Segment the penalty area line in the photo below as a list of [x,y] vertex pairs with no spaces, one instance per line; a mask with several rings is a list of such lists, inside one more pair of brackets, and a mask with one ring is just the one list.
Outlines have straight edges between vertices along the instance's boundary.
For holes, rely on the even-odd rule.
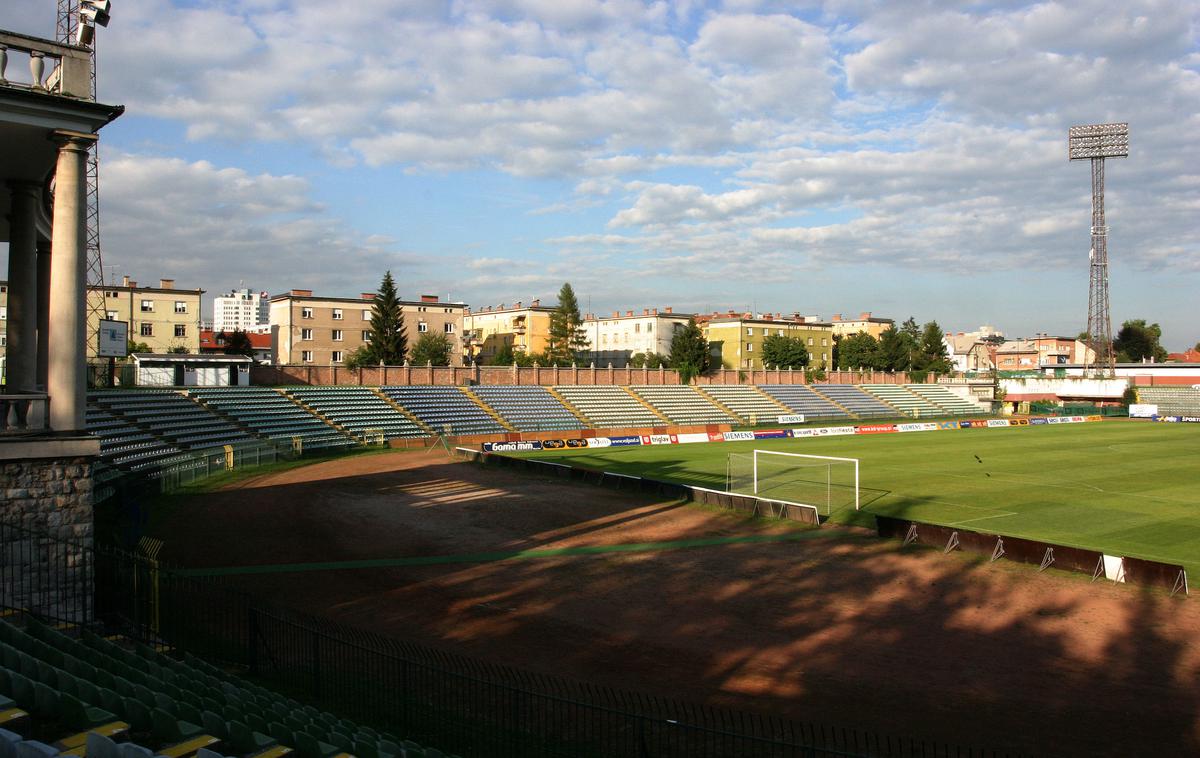
[[673,541],[564,547],[559,548],[429,556],[302,563],[274,564],[205,568],[179,569],[171,572],[181,576],[196,577],[291,573],[372,568],[387,568],[449,564],[478,563],[619,553],[656,552],[726,545],[800,541],[836,536],[836,532],[812,530],[773,535],[749,535],[745,536],[700,538]]

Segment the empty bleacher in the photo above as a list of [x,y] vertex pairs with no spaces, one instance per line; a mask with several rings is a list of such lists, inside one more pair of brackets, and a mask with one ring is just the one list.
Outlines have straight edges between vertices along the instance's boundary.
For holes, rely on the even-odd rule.
[[518,431],[563,430],[573,430],[586,428],[585,424],[544,387],[528,385],[510,386],[476,386],[470,390]]
[[938,384],[910,384],[905,385],[907,389],[937,406],[944,415],[976,415],[986,411],[977,403],[967,399]]
[[642,385],[629,388],[674,423],[684,425],[738,423],[738,418],[731,416],[698,391],[695,387],[680,385]]
[[457,387],[425,385],[408,386],[389,386],[381,388],[385,395],[404,408],[435,432],[456,435],[489,434],[503,433],[509,431],[461,390]]
[[370,388],[349,386],[328,386],[324,387],[287,387],[287,394],[354,434],[361,434],[368,430],[380,431],[386,439],[428,436],[428,432],[398,410]]
[[49,758],[63,754],[101,758],[183,758],[190,755],[209,756],[254,756],[258,758],[278,758],[293,753],[299,758],[332,758],[336,756],[430,758],[444,757],[444,753],[344,719],[230,675],[193,657],[178,661],[142,645],[125,646],[83,630],[75,637],[27,619],[23,628],[9,620],[0,620],[0,700],[14,716],[0,726],[0,755],[21,758]]
[[863,390],[870,393],[897,409],[904,415],[912,417],[931,417],[946,414],[940,408],[921,396],[911,392],[902,385],[888,384],[865,384],[861,386]]
[[842,419],[851,418],[848,413],[827,398],[818,394],[806,385],[762,385],[760,389],[785,406],[794,413],[804,415],[806,420],[829,419]]
[[1138,403],[1157,405],[1159,415],[1190,416],[1200,416],[1200,389],[1188,386],[1159,386],[1155,387],[1137,387]]
[[298,437],[306,450],[346,447],[355,444],[355,440],[326,423],[275,390],[267,387],[222,387],[218,388],[191,388],[188,393],[207,406],[238,421],[269,440],[288,441]]
[[900,415],[898,411],[855,385],[839,384],[818,384],[813,386],[814,390],[847,410],[856,417],[864,418],[869,417],[887,417]]
[[182,449],[200,449],[255,441],[256,437],[228,420],[211,412],[188,397],[173,391],[159,392],[140,390],[98,392],[91,396],[94,404],[164,439]]
[[699,388],[700,392],[713,398],[738,416],[743,423],[750,423],[752,419],[759,424],[775,423],[778,416],[788,414],[789,410],[753,386],[743,385],[707,385]]
[[85,419],[87,431],[99,437],[101,445],[101,457],[121,469],[138,472],[155,468],[184,458],[185,454],[179,447],[159,439],[145,429],[140,428],[129,421],[94,403],[89,399]]
[[559,385],[554,388],[556,392],[581,413],[597,428],[610,429],[665,426],[666,422],[643,404],[619,387],[610,385]]

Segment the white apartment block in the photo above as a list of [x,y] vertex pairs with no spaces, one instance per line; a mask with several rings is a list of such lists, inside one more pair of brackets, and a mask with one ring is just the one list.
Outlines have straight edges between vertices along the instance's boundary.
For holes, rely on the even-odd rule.
[[233,290],[227,295],[214,298],[214,305],[212,329],[215,333],[240,331],[249,332],[270,332],[269,309],[270,296],[265,292],[253,292],[248,289]]
[[587,314],[582,325],[589,343],[591,359],[597,367],[606,367],[611,364],[615,368],[626,367],[634,354],[654,352],[665,356],[670,353],[672,339],[676,331],[686,326],[691,314],[675,314],[670,306],[661,312],[656,308],[645,308],[639,315],[632,311],[614,311],[610,317],[599,317],[593,314]]

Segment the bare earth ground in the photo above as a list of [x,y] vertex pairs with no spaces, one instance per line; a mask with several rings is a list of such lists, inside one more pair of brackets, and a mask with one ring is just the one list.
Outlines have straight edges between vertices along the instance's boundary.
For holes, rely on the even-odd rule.
[[[1200,602],[1054,572],[914,548],[831,528],[814,540],[380,569],[348,569],[238,576],[231,581],[277,601],[353,625],[510,665],[654,694],[908,736],[1045,755],[1199,755],[1200,745]],[[592,487],[452,462],[443,455],[411,452],[337,460],[245,481],[219,492],[194,497],[159,520],[156,531],[167,543],[163,558],[180,565],[209,567],[442,555],[783,533],[794,527]]]

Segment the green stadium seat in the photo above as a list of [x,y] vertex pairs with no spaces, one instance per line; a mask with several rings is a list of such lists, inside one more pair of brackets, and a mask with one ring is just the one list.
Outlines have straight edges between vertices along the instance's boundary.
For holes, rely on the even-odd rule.
[[321,741],[306,732],[297,732],[296,737],[296,748],[298,755],[302,758],[332,758],[342,752],[338,747]]
[[124,707],[122,714],[130,724],[133,731],[140,733],[150,733],[153,729],[153,717],[150,709],[146,704],[136,697],[123,698]]
[[252,730],[245,724],[236,720],[232,720],[228,722],[229,745],[233,751],[241,755],[255,754],[279,744],[277,740],[265,734]]
[[178,720],[170,713],[160,708],[152,708],[151,712],[152,722],[152,733],[155,739],[162,743],[174,745],[199,737],[204,734],[203,727],[194,723]]

